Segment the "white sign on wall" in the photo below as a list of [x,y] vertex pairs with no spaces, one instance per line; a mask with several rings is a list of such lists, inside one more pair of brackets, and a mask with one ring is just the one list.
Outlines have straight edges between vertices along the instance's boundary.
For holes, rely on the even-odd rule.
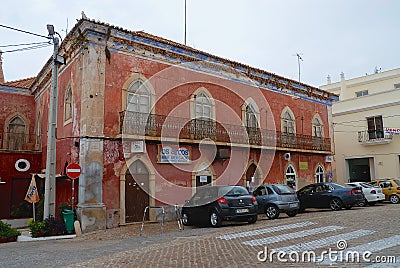
[[134,153],[140,153],[144,152],[144,142],[141,140],[137,140],[139,141],[133,141],[131,144],[131,152]]
[[387,135],[400,134],[400,128],[385,128],[385,135]]
[[190,147],[186,146],[163,145],[160,144],[158,147],[158,162],[161,163],[190,163],[191,159],[191,154]]

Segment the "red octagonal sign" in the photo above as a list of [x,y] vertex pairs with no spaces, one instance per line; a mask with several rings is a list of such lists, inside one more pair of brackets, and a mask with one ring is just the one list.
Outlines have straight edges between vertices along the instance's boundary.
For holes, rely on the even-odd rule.
[[74,179],[78,178],[80,175],[82,170],[79,164],[74,163],[70,163],[66,168],[66,174],[69,178]]

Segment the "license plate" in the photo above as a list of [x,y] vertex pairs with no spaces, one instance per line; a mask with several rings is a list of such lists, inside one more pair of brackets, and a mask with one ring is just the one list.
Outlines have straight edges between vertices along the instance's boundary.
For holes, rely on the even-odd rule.
[[236,209],[236,213],[245,213],[250,211],[246,208],[242,209]]
[[290,208],[297,207],[297,204],[295,203],[293,203],[289,205]]

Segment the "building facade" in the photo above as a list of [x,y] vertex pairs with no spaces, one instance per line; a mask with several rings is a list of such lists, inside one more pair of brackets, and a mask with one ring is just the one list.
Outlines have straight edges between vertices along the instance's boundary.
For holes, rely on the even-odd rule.
[[[79,163],[83,171],[79,179],[77,212],[83,231],[88,231],[140,221],[146,206],[165,206],[173,211],[173,205],[181,205],[202,185],[242,185],[250,188],[262,183],[286,183],[295,188],[316,181],[325,181],[332,170],[328,160],[332,153],[331,144],[330,110],[332,101],[336,96],[323,90],[236,62],[225,59],[140,31],[135,32],[87,19],[80,19],[62,43],[59,54],[66,59],[66,65],[60,66],[58,81],[58,101],[56,174],[61,173],[67,163]],[[47,141],[43,134],[47,124],[51,78],[52,60],[50,59],[35,79],[30,89],[35,101],[36,135],[43,136],[41,151],[45,153]],[[152,220],[157,217],[158,211],[152,209],[147,217]],[[46,163],[45,154],[42,154],[42,169]]]
[[359,181],[370,181],[374,179],[389,178],[396,178],[400,177],[400,89],[400,68],[382,72],[377,71],[373,74],[351,79],[345,79],[344,74],[341,74],[341,82],[331,83],[321,86],[322,89],[339,95],[339,101],[333,103],[332,110],[334,129],[335,165],[334,165],[336,180],[340,182]]

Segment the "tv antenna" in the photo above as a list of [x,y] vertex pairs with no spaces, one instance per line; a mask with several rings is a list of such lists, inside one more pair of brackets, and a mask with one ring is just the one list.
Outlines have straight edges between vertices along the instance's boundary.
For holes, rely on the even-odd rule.
[[294,55],[292,56],[296,56],[298,61],[298,80],[300,83],[300,74],[301,76],[300,67],[300,60],[303,61],[303,58],[300,56],[304,54],[300,53],[297,53]]

